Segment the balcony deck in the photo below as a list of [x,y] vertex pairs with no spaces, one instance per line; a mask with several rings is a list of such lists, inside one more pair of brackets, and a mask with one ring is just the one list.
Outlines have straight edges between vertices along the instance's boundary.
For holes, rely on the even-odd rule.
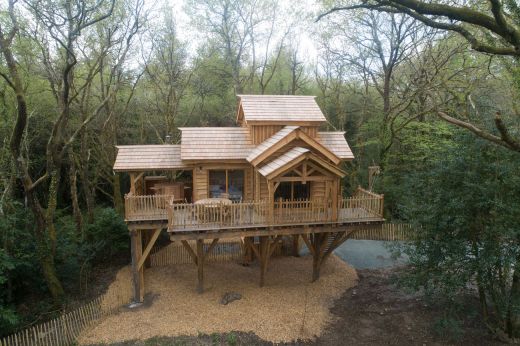
[[363,190],[361,194],[345,199],[340,200],[334,209],[332,201],[316,200],[306,200],[275,202],[262,201],[234,203],[230,205],[218,204],[207,205],[186,203],[176,204],[168,203],[172,196],[126,196],[126,222],[138,229],[141,224],[151,223],[155,225],[160,224],[171,233],[175,233],[229,230],[239,230],[326,225],[340,225],[365,223],[376,223],[384,221],[382,214],[383,196]]

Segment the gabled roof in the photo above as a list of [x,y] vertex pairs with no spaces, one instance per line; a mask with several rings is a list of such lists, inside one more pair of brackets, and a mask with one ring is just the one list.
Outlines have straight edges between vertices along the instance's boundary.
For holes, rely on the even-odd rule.
[[299,128],[299,126],[286,126],[263,142],[258,145],[250,154],[247,158],[248,161],[251,162],[257,158],[263,153],[278,143]]
[[331,161],[336,164],[340,163],[341,159],[321,143],[307,134],[298,127],[296,126],[287,126],[263,142],[256,148],[251,153],[247,158],[248,161],[255,166],[261,163],[275,152],[294,140],[298,139],[306,143],[310,147],[314,149]]
[[327,121],[315,100],[314,96],[275,95],[237,95],[240,99],[239,107],[237,117],[237,122],[240,123],[244,120],[248,123],[255,123],[260,124],[264,123],[275,124],[282,124],[286,125],[291,124],[313,124],[318,125]]
[[274,160],[259,169],[258,172],[265,177],[267,177],[277,170],[303,157],[303,155],[310,152],[308,149],[303,148],[299,147],[295,147],[290,150]]
[[165,169],[182,169],[186,167],[181,160],[181,145],[125,145],[123,146],[117,146],[118,150],[116,160],[113,169],[115,171],[145,171]]
[[340,158],[343,160],[351,160],[355,158],[344,136],[344,132],[318,132],[317,135],[318,140],[326,147]]
[[179,129],[182,131],[181,144],[181,156],[182,160],[245,160],[254,148],[247,128],[239,127],[185,127]]
[[346,173],[334,165],[320,158],[307,149],[299,147],[295,147],[259,169],[258,172],[268,179],[274,178],[294,167],[305,160],[312,160],[330,172],[341,177],[343,177]]

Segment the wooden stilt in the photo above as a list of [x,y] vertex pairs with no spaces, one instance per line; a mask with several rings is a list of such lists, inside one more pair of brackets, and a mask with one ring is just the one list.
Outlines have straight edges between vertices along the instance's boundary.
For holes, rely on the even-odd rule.
[[144,293],[145,289],[144,284],[144,266],[139,266],[139,262],[141,262],[143,256],[142,241],[142,237],[143,231],[138,230],[137,233],[137,248],[138,260],[139,282],[139,301],[142,302],[144,301]]
[[244,255],[243,260],[243,265],[248,265],[252,262],[253,258],[253,253],[252,246],[253,246],[251,237],[243,237],[242,240],[243,251]]
[[313,267],[312,282],[319,280],[321,267],[332,253],[338,247],[347,240],[348,240],[353,231],[348,232],[342,231],[313,234],[312,241],[306,240],[306,236],[302,235],[302,239],[304,239],[313,256]]
[[197,290],[199,294],[203,293],[204,288],[203,281],[203,266],[204,260],[203,243],[203,239],[198,239],[197,242],[197,257],[198,277],[198,283]]
[[[147,231],[143,233],[143,248],[145,248],[146,249],[150,243],[151,237],[151,235],[149,231]],[[146,268],[150,268],[151,265],[150,256],[146,256],[144,263],[144,267]]]
[[312,245],[314,249],[313,254],[313,264],[312,283],[319,279],[321,266],[322,262],[322,249],[324,244],[324,240],[326,234],[322,233],[313,234],[311,240],[312,238]]
[[293,239],[292,254],[295,257],[299,257],[300,255],[299,250],[300,252],[300,246],[299,235],[297,234],[292,236]]
[[131,236],[131,246],[132,268],[133,290],[134,302],[137,303],[142,302],[141,291],[142,291],[141,286],[142,282],[139,268],[138,264],[140,257],[140,250],[142,249],[140,245],[140,231],[136,230],[133,230],[130,232]]
[[267,265],[270,252],[270,240],[268,236],[261,236],[260,239],[260,249],[259,253],[260,269],[260,287],[263,287],[265,282],[265,274],[267,269]]

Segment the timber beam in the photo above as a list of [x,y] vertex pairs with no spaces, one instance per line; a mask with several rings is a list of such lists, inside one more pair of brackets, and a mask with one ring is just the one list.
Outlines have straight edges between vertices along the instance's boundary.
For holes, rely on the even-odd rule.
[[265,283],[265,276],[270,258],[273,254],[277,247],[280,242],[282,235],[277,235],[275,236],[261,236],[260,239],[259,249],[255,251],[260,264],[260,281],[259,283],[260,287],[263,287]]
[[349,239],[352,234],[359,229],[353,229],[321,233],[314,233],[309,236],[306,234],[302,234],[301,236],[307,246],[313,257],[313,264],[312,283],[319,279],[322,266],[333,252],[336,249],[342,244]]
[[170,239],[173,241],[202,239],[211,239],[220,238],[218,239],[262,236],[269,235],[291,235],[317,233],[323,233],[335,231],[367,228],[368,225],[380,224],[384,221],[378,220],[376,221],[367,221],[353,222],[346,224],[331,223],[316,225],[306,225],[282,226],[276,227],[272,226],[248,228],[244,227],[240,228],[213,230],[194,230],[192,231],[182,230],[170,232]]
[[[156,242],[161,232],[161,228],[159,228],[154,230],[153,234],[150,236],[148,232],[144,230],[130,230],[131,240],[131,256],[132,262],[131,267],[132,271],[133,291],[133,299],[135,303],[143,302],[145,289],[144,286],[144,270],[145,264],[148,259],[152,249]],[[143,249],[143,240],[146,240],[144,252]]]
[[197,291],[200,295],[204,290],[204,274],[203,276],[204,268],[204,263],[211,252],[217,244],[219,239],[215,237],[212,241],[206,251],[204,251],[204,239],[196,239],[195,250],[194,250],[187,240],[181,240],[182,244],[187,251],[197,267]]

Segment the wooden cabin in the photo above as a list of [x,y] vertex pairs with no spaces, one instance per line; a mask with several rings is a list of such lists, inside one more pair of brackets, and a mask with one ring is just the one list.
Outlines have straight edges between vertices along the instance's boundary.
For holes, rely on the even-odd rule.
[[291,237],[296,244],[301,238],[314,257],[313,280],[318,279],[321,263],[360,226],[383,221],[383,196],[358,188],[353,196],[343,196],[341,180],[346,174],[342,167],[342,162],[354,160],[354,156],[342,132],[323,131],[326,119],[313,96],[238,95],[237,127],[182,127],[181,144],[119,146],[113,171],[129,173],[131,186],[125,197],[125,218],[131,232],[135,295],[136,301],[141,301],[144,293],[143,264],[160,232],[167,230],[171,240],[183,242],[199,268],[199,292],[203,290],[203,265],[205,252],[211,251],[220,238],[241,238],[250,261],[254,256],[260,261],[260,284],[264,285],[264,276],[269,257],[281,237]]

